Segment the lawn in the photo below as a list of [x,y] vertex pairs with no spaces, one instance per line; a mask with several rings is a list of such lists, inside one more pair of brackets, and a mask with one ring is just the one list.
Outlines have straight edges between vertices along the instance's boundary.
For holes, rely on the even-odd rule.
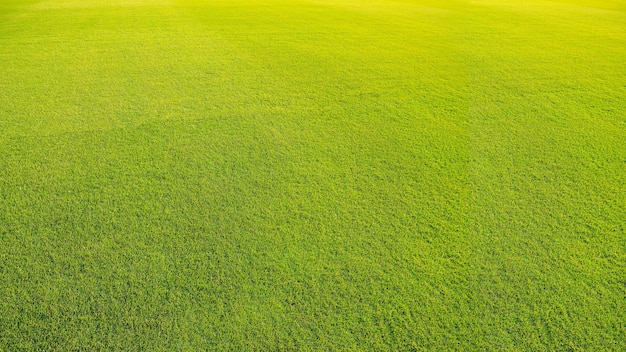
[[618,0],[0,0],[0,351],[37,350],[324,350],[595,351],[626,350],[626,2]]

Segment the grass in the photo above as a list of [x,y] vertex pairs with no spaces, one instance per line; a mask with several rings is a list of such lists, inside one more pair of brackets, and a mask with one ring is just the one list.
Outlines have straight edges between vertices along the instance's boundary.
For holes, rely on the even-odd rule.
[[0,350],[626,350],[626,4],[617,0],[443,0],[292,0],[42,0],[2,0],[0,10]]

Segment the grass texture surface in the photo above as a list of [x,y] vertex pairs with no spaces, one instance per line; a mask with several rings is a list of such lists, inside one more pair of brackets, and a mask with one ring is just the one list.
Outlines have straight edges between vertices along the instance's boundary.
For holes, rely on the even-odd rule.
[[1,0],[0,5],[0,350],[467,350],[575,351],[626,350],[626,3],[616,0],[361,0]]

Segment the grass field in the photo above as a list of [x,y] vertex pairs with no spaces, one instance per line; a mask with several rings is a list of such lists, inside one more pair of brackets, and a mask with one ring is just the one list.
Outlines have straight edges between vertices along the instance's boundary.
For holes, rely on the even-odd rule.
[[626,2],[618,0],[0,0],[0,350],[400,350],[626,351]]

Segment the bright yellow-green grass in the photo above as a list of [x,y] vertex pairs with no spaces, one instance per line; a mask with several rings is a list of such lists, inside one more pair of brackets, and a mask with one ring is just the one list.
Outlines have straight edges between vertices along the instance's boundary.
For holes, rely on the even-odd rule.
[[618,0],[0,0],[0,350],[264,350],[460,350],[583,351],[626,350],[626,2]]

